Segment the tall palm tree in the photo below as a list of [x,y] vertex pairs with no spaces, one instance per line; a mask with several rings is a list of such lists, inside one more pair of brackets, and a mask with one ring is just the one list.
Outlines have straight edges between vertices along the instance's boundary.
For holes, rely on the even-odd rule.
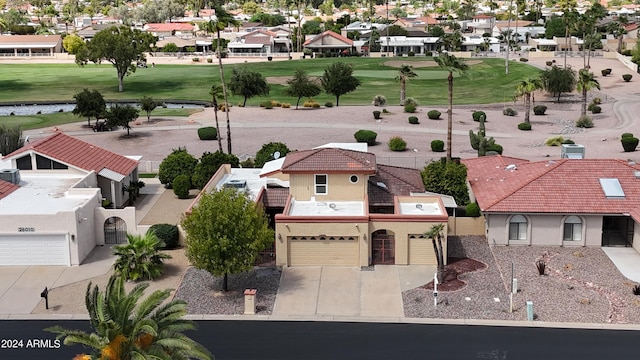
[[214,108],[214,112],[217,134],[218,134],[217,138],[219,146],[219,152],[223,152],[221,137],[218,118],[218,99],[224,98],[224,94],[222,86],[219,83],[214,85],[213,84],[209,93],[212,97],[212,107]]
[[582,95],[581,116],[586,116],[587,106],[587,92],[595,88],[596,89],[600,90],[600,84],[595,78],[594,74],[586,69],[580,69],[578,75],[576,86],[577,90],[581,91]]
[[468,69],[468,65],[462,60],[457,58],[453,55],[447,54],[441,54],[434,58],[437,64],[448,72],[448,119],[447,127],[448,125],[447,134],[447,153],[446,157],[447,161],[451,161],[452,147],[452,120],[453,98],[453,72],[463,73]]
[[90,317],[90,322],[94,332],[90,333],[82,331],[65,329],[59,326],[50,327],[44,330],[57,334],[57,339],[64,338],[64,345],[80,344],[91,349],[95,358],[127,360],[132,359],[194,359],[212,360],[213,356],[207,349],[181,332],[188,330],[193,330],[197,327],[193,321],[182,319],[187,313],[185,301],[173,300],[163,304],[171,296],[171,290],[156,290],[146,298],[141,299],[149,283],[137,284],[128,294],[125,290],[123,277],[111,276],[104,292],[89,282],[85,297],[86,306]]
[[519,82],[516,87],[515,96],[517,98],[524,97],[525,112],[525,116],[524,120],[526,123],[530,123],[530,115],[532,94],[537,90],[542,89],[542,80],[539,78],[528,78]]
[[425,236],[432,239],[432,242],[437,263],[437,278],[439,283],[444,282],[445,276],[444,254],[443,251],[442,240],[443,232],[445,227],[443,223],[441,223],[432,226],[424,235]]
[[400,81],[400,105],[404,105],[406,97],[406,82],[410,79],[418,76],[413,70],[413,66],[407,64],[403,64],[398,71],[398,74],[395,79]]

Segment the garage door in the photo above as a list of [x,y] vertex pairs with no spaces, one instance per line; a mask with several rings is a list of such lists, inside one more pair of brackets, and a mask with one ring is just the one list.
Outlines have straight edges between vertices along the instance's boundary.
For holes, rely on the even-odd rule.
[[0,237],[0,265],[70,265],[69,249],[65,235],[4,235]]
[[409,235],[409,264],[412,265],[433,265],[437,264],[434,253],[431,239],[427,238],[422,235]]
[[289,241],[289,266],[358,266],[358,242],[356,237],[324,237],[320,238],[312,237],[291,237]]

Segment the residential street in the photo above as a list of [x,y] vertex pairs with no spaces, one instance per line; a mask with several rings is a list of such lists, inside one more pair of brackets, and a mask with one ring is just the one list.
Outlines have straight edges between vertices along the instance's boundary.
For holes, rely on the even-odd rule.
[[[409,324],[309,322],[232,321],[198,321],[199,331],[189,334],[192,338],[206,346],[215,356],[217,360],[266,359],[329,359],[333,360],[380,359],[537,359],[553,360],[580,359],[631,359],[636,353],[637,332],[628,331],[505,327]],[[55,325],[76,329],[88,329],[88,321],[5,321],[0,322],[0,358],[10,360],[50,359],[70,359],[84,350],[80,347],[55,346],[53,334],[42,331],[45,327]],[[40,343],[44,348],[26,348],[30,339],[32,347],[35,339],[49,340]],[[11,344],[10,339],[23,340],[19,349],[6,348]]]

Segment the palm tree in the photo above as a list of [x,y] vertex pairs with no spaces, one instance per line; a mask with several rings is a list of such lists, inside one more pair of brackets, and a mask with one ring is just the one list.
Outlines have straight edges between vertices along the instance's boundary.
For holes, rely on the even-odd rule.
[[531,104],[532,94],[537,90],[542,89],[542,82],[540,78],[528,78],[519,82],[516,87],[515,97],[518,98],[523,97],[525,106],[525,115],[524,122],[529,123]]
[[444,223],[440,223],[432,226],[424,235],[425,236],[432,239],[432,242],[437,263],[437,278],[439,283],[444,282],[445,276],[445,270],[443,249],[442,242],[442,233],[445,227]]
[[400,105],[404,105],[406,97],[406,83],[409,79],[419,76],[412,70],[414,66],[403,64],[398,71],[398,75],[395,79],[400,81]]
[[223,152],[218,117],[218,99],[224,97],[224,94],[222,86],[218,84],[212,85],[209,93],[212,97],[212,105],[214,109],[214,113],[217,133],[218,134],[217,138],[219,146],[219,152]]
[[452,120],[453,98],[453,72],[464,73],[468,68],[464,61],[457,58],[453,55],[447,54],[441,54],[434,58],[437,64],[448,72],[448,114],[447,145],[447,161],[451,161],[452,147]]
[[182,333],[187,330],[193,330],[197,327],[193,321],[182,319],[187,313],[186,302],[179,300],[172,300],[165,303],[171,295],[171,290],[157,290],[144,299],[140,300],[149,283],[137,284],[128,294],[125,290],[123,277],[111,276],[104,292],[100,291],[97,285],[92,290],[92,283],[88,285],[85,296],[85,300],[93,333],[88,333],[83,331],[66,329],[59,326],[50,327],[44,330],[57,334],[57,339],[64,338],[64,345],[80,344],[91,349],[95,358],[128,360],[133,359],[194,359],[212,360],[213,356],[208,350]]
[[577,90],[582,92],[581,117],[586,116],[587,104],[587,92],[595,88],[600,90],[600,84],[595,78],[594,74],[586,69],[579,70],[576,86]]
[[114,264],[114,268],[117,274],[121,275],[127,280],[154,280],[162,275],[163,260],[171,258],[170,255],[158,252],[163,244],[154,233],[147,232],[145,235],[135,235],[127,234],[128,243],[123,245],[114,246],[114,255],[119,256]]

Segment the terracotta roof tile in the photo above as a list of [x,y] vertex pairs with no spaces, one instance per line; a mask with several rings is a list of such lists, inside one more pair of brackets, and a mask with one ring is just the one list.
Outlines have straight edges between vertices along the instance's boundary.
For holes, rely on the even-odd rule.
[[[635,172],[640,170],[640,166],[623,160],[607,159],[566,159],[546,161],[513,163],[516,167],[506,168],[510,164],[501,155],[481,158],[462,160],[468,169],[467,178],[482,210],[492,212],[571,213],[627,214],[640,207],[640,178],[636,178]],[[607,198],[599,182],[599,178],[617,178],[625,194],[625,198]]]
[[194,26],[188,23],[147,23],[144,27],[147,31],[154,32],[181,31],[194,31]]
[[308,45],[321,39],[328,36],[333,37],[339,40],[348,45],[353,45],[353,40],[352,40],[334,32],[330,30],[328,30],[311,38],[305,41],[303,45]]
[[0,199],[2,199],[10,194],[19,188],[19,186],[15,184],[6,181],[0,180]]
[[[394,196],[408,196],[412,192],[424,192],[424,187],[421,175],[419,170],[385,165],[377,165],[377,173],[369,178],[368,193],[369,201],[370,205],[378,206],[382,205],[389,206],[394,206]],[[378,183],[384,184],[383,186]]]
[[86,142],[59,132],[49,137],[36,140],[6,156],[5,158],[13,158],[20,154],[28,151],[32,151],[78,168],[88,171],[95,171],[96,173],[105,168],[125,176],[129,175],[138,165],[138,161],[136,161]]
[[334,148],[322,148],[288,153],[282,167],[282,173],[289,173],[356,173],[375,174],[376,170],[376,159],[374,154],[370,153]]
[[270,208],[285,207],[289,194],[289,188],[266,188],[265,193],[262,200],[265,207]]

